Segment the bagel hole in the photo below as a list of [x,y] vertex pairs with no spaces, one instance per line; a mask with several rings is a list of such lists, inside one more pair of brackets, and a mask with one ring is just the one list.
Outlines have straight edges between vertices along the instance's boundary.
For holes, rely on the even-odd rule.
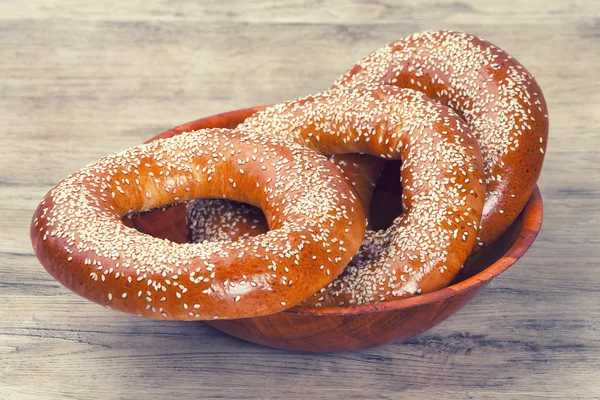
[[122,217],[122,222],[127,226],[135,229],[142,233],[161,239],[166,239],[178,243],[187,243],[186,211],[188,202],[170,204],[165,206],[141,212],[133,213],[128,214]]
[[399,160],[385,161],[382,172],[376,183],[372,198],[370,209],[370,229],[377,231],[386,229],[390,227],[395,219],[402,214],[402,188],[400,176],[400,171],[401,163]]
[[[268,231],[268,225],[262,210],[256,207],[243,203],[230,200],[216,199],[210,199],[211,209],[219,211],[216,217],[213,212],[213,220],[201,222],[211,230],[204,236],[193,231],[193,227],[188,221],[188,212],[190,212],[190,218],[201,218],[207,216],[197,212],[193,215],[192,207],[201,206],[202,202],[196,204],[194,200],[165,206],[142,212],[128,214],[121,218],[125,226],[133,228],[142,233],[161,239],[167,239],[176,243],[196,243],[204,241],[232,240],[230,236],[237,224],[233,221],[231,210],[242,209],[251,227],[256,229],[241,231],[244,235],[232,239],[237,240],[244,237],[254,236]],[[220,225],[222,234],[218,235],[214,228]]]
[[223,241],[236,241],[241,239],[259,235],[269,231],[269,226],[266,217],[260,208],[244,203],[226,199],[217,199],[205,200],[199,199],[188,204],[186,225],[188,241],[192,243]]

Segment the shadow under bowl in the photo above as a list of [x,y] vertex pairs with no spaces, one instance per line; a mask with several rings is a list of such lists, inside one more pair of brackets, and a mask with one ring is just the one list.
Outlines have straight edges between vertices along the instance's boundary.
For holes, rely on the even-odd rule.
[[[524,254],[534,241],[541,227],[543,214],[542,198],[537,186],[522,213],[499,239],[483,251],[470,257],[461,271],[450,286],[427,294],[370,305],[319,308],[298,306],[280,313],[261,317],[231,320],[218,320],[206,322],[213,327],[238,338],[270,347],[313,352],[355,350],[398,341],[417,335],[440,323],[460,309],[486,287],[492,279],[510,267]],[[184,203],[162,210],[157,210],[131,217],[126,223],[145,233],[179,242],[185,242],[187,238]],[[232,128],[263,107],[238,110],[201,119],[178,126],[155,137],[150,140],[173,136],[186,131],[213,127]]]

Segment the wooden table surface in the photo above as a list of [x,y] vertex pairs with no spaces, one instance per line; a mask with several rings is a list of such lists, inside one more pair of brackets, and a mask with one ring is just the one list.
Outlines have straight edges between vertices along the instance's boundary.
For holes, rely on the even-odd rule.
[[[217,0],[200,1],[31,1],[5,0],[0,4],[0,399],[72,399],[260,398],[558,398],[600,398],[600,125],[600,4],[596,1],[535,0],[424,2],[383,0],[242,1],[236,4]],[[307,354],[269,349],[231,338],[200,323],[156,322],[107,310],[76,296],[54,281],[37,262],[30,245],[28,232],[31,214],[44,193],[63,177],[102,156],[132,146],[178,123],[232,109],[281,101],[322,90],[357,59],[388,42],[417,31],[441,28],[464,30],[478,34],[508,50],[535,74],[548,100],[551,131],[546,161],[539,184],[545,201],[545,223],[535,246],[513,267],[495,280],[477,299],[441,325],[406,342],[361,351],[333,354]]]

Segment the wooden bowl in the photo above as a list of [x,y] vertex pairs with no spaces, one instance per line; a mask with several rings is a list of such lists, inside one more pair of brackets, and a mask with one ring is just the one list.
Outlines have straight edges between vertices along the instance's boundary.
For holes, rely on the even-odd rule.
[[[233,320],[215,320],[207,323],[217,329],[244,340],[272,347],[304,351],[334,351],[355,350],[406,339],[426,331],[452,315],[484,289],[491,280],[514,264],[533,243],[541,227],[543,212],[542,199],[537,186],[521,215],[499,239],[483,252],[469,258],[461,272],[449,287],[427,294],[371,305],[320,308],[298,307],[277,314],[261,317]],[[185,205],[177,205],[166,209],[153,211],[126,219],[125,223],[145,233],[179,242],[186,242]],[[176,127],[152,139],[169,137],[185,131],[213,127],[234,127],[246,118],[263,107],[238,110],[201,119]]]

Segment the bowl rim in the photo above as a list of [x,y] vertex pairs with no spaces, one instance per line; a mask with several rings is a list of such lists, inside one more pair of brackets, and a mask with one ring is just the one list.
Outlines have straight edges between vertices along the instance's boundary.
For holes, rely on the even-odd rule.
[[[517,233],[517,239],[501,258],[482,271],[466,279],[441,289],[432,292],[411,297],[388,301],[380,303],[349,306],[305,307],[298,305],[282,312],[280,314],[327,316],[354,315],[369,313],[391,311],[410,308],[445,300],[485,284],[512,266],[531,246],[535,240],[541,228],[543,217],[543,203],[540,191],[536,184],[520,216],[522,223],[521,229]],[[186,131],[197,129],[196,126],[210,120],[218,119],[225,121],[243,116],[247,117],[258,111],[263,110],[267,105],[258,106],[238,109],[201,118],[174,127],[146,141],[147,142],[159,139],[171,137]]]

